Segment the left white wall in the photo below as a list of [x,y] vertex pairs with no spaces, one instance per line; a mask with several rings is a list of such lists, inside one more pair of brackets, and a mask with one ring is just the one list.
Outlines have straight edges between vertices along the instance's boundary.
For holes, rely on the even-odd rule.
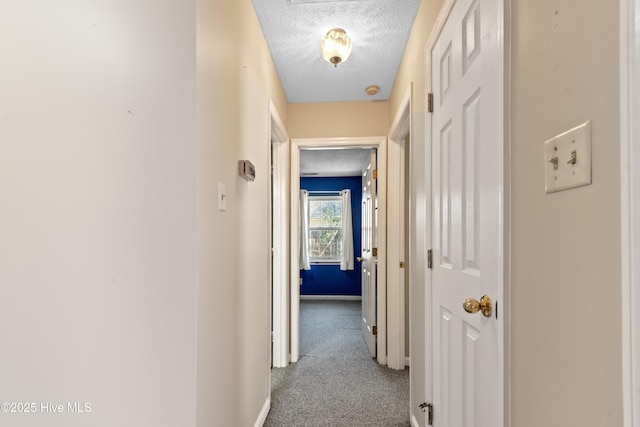
[[[195,425],[196,242],[195,1],[167,0],[160,6],[152,0],[108,0],[54,2],[35,0],[27,2],[10,0],[0,3],[0,268],[0,402],[36,402],[36,413],[0,413],[0,425],[25,426],[110,426],[121,425],[158,426]],[[69,413],[68,403],[89,403],[91,412]],[[64,413],[51,413],[55,405],[63,405]]]

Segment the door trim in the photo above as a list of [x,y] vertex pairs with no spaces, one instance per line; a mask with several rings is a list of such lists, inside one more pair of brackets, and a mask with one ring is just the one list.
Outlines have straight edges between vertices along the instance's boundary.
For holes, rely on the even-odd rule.
[[638,225],[638,215],[640,215],[640,188],[638,184],[640,177],[640,146],[637,139],[640,134],[640,125],[632,119],[640,113],[640,64],[637,59],[640,54],[640,45],[637,38],[640,33],[640,25],[637,18],[640,13],[640,0],[620,0],[620,7],[620,162],[621,178],[621,238],[622,292],[621,307],[622,316],[623,418],[625,427],[640,427],[640,351],[640,313],[638,309],[640,302],[640,232]]
[[377,321],[378,330],[377,339],[377,361],[385,366],[387,362],[387,331],[386,306],[387,302],[386,287],[386,201],[387,139],[384,135],[376,137],[328,138],[295,138],[291,140],[291,161],[290,166],[291,175],[290,242],[291,255],[290,260],[290,350],[291,362],[297,362],[299,358],[299,323],[300,319],[299,306],[300,296],[299,279],[300,275],[299,260],[299,216],[300,168],[300,150],[304,149],[369,147],[378,149],[378,196],[379,200],[378,217],[379,226],[378,231],[378,276]]
[[[404,217],[404,204],[405,167],[404,145],[406,136],[412,138],[410,117],[412,84],[410,84],[404,95],[389,131],[388,152],[388,192],[387,215],[388,219],[387,260],[387,270],[388,274],[387,285],[387,317],[389,349],[387,363],[389,368],[401,370],[405,368],[406,344],[405,317],[405,290],[404,269],[399,268],[400,262],[405,262],[409,260],[409,254],[404,253],[405,222]],[[412,269],[411,262],[407,268]]]
[[[273,310],[271,314],[271,326],[268,343],[272,342],[273,354],[269,348],[272,367],[286,367],[289,362],[288,344],[289,340],[289,319],[288,312],[289,290],[289,216],[288,193],[289,159],[289,139],[287,133],[273,102],[269,99],[269,127],[270,143],[273,147],[274,156],[273,160],[274,170],[271,176],[272,184],[269,191],[273,191],[269,198],[270,203],[273,203],[273,245],[274,251],[272,292],[269,310]],[[268,248],[270,258],[272,248]]]
[[[502,272],[502,288],[498,295],[502,318],[503,350],[503,370],[502,374],[503,390],[502,402],[503,410],[503,418],[500,426],[507,427],[511,426],[510,339],[510,255],[511,241],[510,226],[511,222],[510,171],[510,59],[511,39],[510,20],[511,6],[511,0],[500,0],[499,20],[503,23],[498,35],[502,48],[501,105],[503,114],[500,118],[500,126],[503,130],[503,166],[502,177],[503,193],[502,206],[500,206],[502,239],[501,244],[502,259],[500,265]],[[433,402],[433,370],[432,355],[433,349],[431,300],[432,292],[431,272],[429,270],[425,283],[425,293],[426,329],[428,336],[425,342],[426,399]],[[430,94],[433,90],[431,53],[457,0],[445,0],[424,48],[425,66],[425,91]],[[425,124],[426,157],[431,161],[432,142],[432,115],[427,112]],[[428,211],[427,215],[431,222],[433,204],[431,187],[429,187]],[[425,111],[428,111],[428,100],[425,96]],[[430,175],[429,186],[433,182]]]

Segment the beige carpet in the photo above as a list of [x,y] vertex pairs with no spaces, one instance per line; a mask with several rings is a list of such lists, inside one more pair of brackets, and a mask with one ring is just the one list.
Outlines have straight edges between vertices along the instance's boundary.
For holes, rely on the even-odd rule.
[[316,426],[353,427],[366,426],[389,427],[409,426],[409,370],[397,371],[381,366],[370,357],[360,329],[361,315],[361,301],[314,301],[302,300],[300,311],[300,350],[301,356],[300,361],[286,368],[274,369],[272,375],[272,407],[264,426]]

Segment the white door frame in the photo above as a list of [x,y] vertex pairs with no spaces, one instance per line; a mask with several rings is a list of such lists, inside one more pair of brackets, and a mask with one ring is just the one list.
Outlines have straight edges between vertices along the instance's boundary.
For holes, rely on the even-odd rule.
[[378,219],[379,224],[378,233],[378,286],[377,309],[377,359],[380,364],[386,364],[387,347],[386,308],[387,299],[386,290],[386,176],[386,165],[387,138],[383,136],[379,137],[325,138],[291,139],[291,191],[290,195],[291,205],[290,212],[291,216],[290,245],[291,250],[290,291],[290,346],[291,362],[297,362],[299,358],[299,311],[300,289],[299,279],[300,275],[299,260],[299,216],[300,168],[300,149],[306,149],[370,147],[378,149],[378,196],[379,200]]
[[[408,257],[404,252],[405,223],[404,218],[405,194],[404,190],[405,182],[405,166],[404,146],[406,136],[411,137],[411,122],[410,118],[412,85],[410,84],[404,95],[389,131],[388,152],[388,193],[387,214],[388,220],[387,235],[387,270],[388,274],[387,285],[387,332],[389,348],[387,358],[387,364],[389,368],[401,370],[405,368],[405,346],[406,341],[405,320],[405,288],[404,269],[400,268],[400,262],[406,263]],[[413,268],[411,264],[407,268]]]
[[[269,100],[269,128],[270,142],[273,148],[273,160],[274,169],[271,175],[272,184],[268,190],[273,192],[268,199],[273,205],[273,279],[271,300],[269,301],[272,321],[268,332],[270,336],[268,343],[272,341],[273,354],[270,363],[274,367],[286,367],[289,362],[288,353],[289,335],[289,319],[288,312],[289,290],[289,217],[288,192],[289,162],[289,139],[287,133],[273,102]],[[272,249],[268,248],[270,258]],[[271,358],[271,347],[269,351]]]
[[[504,390],[503,401],[504,414],[502,426],[507,427],[511,426],[510,347],[510,255],[511,240],[510,227],[510,142],[510,59],[511,39],[510,24],[511,0],[503,0],[500,19],[503,23],[503,29],[502,40],[504,52],[503,62],[503,109],[502,126],[504,133],[503,171],[504,199],[501,208],[503,216],[503,257],[502,261],[503,279],[502,295],[498,295],[498,300],[503,302],[500,308],[500,312],[503,319],[503,344],[504,348],[503,375]],[[425,293],[426,329],[429,336],[425,341],[426,399],[433,402],[433,364],[432,359],[433,345],[431,333],[432,329],[432,321],[431,298],[432,290],[431,273],[428,272],[425,282]],[[425,57],[425,89],[427,93],[432,93],[433,88],[431,74],[432,65],[431,53],[439,37],[456,0],[444,0],[442,7],[425,45],[424,53]],[[432,114],[427,114],[425,126],[426,138],[426,157],[431,162],[432,140]],[[432,220],[432,202],[430,193],[428,201],[428,210],[427,217]],[[429,101],[425,98],[425,110],[428,111]],[[431,177],[428,184],[431,185]]]
[[[411,366],[410,373],[410,414],[412,427],[426,426],[426,415],[419,406],[424,402],[432,402],[431,389],[431,351],[429,335],[431,331],[431,304],[424,305],[426,301],[430,301],[431,275],[426,263],[428,251],[431,247],[431,146],[425,135],[427,115],[422,108],[413,112],[413,82],[406,91],[396,114],[396,118],[390,132],[390,139],[404,138],[407,134],[400,129],[406,128],[410,135],[409,152],[410,172],[409,183],[409,243],[408,266],[409,270],[410,338],[409,358]],[[399,130],[396,134],[395,129]]]
[[640,212],[640,145],[639,141],[640,127],[637,118],[640,113],[640,45],[637,40],[640,35],[640,0],[620,0],[620,7],[620,140],[621,204],[622,309],[623,399],[624,427],[640,427],[640,312],[638,308],[640,303],[640,230],[638,216]]
[[379,225],[377,219],[377,212],[379,199],[377,193],[377,177],[375,176],[377,167],[377,149],[366,149],[368,156],[367,161],[360,165],[361,172],[360,177],[362,191],[361,200],[361,223],[360,227],[361,235],[360,269],[361,287],[361,331],[371,357],[377,357],[377,341],[375,332],[377,319],[377,265],[378,257],[374,254],[375,248],[379,247],[377,242]]

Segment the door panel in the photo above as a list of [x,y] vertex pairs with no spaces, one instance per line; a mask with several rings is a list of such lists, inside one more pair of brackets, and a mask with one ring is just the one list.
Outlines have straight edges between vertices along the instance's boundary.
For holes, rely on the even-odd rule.
[[[458,0],[454,5],[431,54],[434,101],[434,111],[432,119],[433,179],[433,234],[434,238],[432,287],[433,332],[434,426],[494,427],[503,425],[503,353],[502,320],[496,317],[496,303],[502,296],[502,216],[501,212],[503,156],[502,118],[502,62],[500,13],[502,7],[499,0]],[[479,299],[486,294],[491,298],[493,311],[488,318],[480,312],[472,314],[463,310],[463,302],[469,298]]]
[[362,332],[372,357],[376,357],[376,338],[373,332],[376,320],[376,285],[377,263],[373,251],[376,246],[377,232],[377,211],[376,180],[373,175],[376,168],[376,151],[372,149],[369,161],[364,167],[362,173],[362,183],[363,187],[362,198],[362,252],[361,256],[362,268]]

